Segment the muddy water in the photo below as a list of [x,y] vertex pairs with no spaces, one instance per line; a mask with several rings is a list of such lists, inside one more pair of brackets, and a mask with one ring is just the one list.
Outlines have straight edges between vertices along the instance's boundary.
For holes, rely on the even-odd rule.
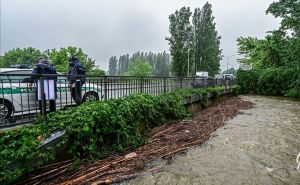
[[243,99],[253,101],[255,104],[253,109],[240,111],[242,114],[227,122],[225,126],[217,130],[212,138],[202,146],[191,149],[186,154],[176,156],[169,165],[166,161],[155,162],[163,167],[160,172],[149,173],[139,178],[121,184],[136,185],[172,185],[177,184],[181,185],[200,184],[219,185],[227,184],[231,185],[238,184],[276,184],[280,185],[285,184],[300,184],[300,169],[296,171],[296,157],[300,150],[300,102],[294,101],[288,99],[280,98],[257,96],[242,96]]

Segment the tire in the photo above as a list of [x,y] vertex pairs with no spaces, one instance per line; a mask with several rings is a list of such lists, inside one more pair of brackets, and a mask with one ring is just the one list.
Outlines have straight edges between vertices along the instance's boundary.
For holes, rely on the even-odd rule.
[[0,100],[0,118],[2,119],[11,117],[11,115],[13,111],[13,107],[11,103],[7,101]]
[[94,101],[98,101],[99,99],[99,95],[95,92],[88,92],[84,95],[83,100],[83,102]]

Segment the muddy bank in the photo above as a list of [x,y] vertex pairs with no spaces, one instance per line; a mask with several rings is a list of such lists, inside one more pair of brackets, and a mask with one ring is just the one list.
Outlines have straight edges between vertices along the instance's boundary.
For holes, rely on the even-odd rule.
[[40,184],[46,183],[51,184],[61,183],[64,184],[99,184],[103,183],[106,184],[118,182],[139,176],[144,173],[152,171],[159,171],[162,166],[152,162],[162,158],[165,159],[171,159],[176,154],[203,143],[209,139],[214,131],[224,125],[224,122],[238,115],[240,109],[247,109],[252,107],[252,103],[248,101],[244,101],[237,97],[231,97],[214,106],[202,110],[190,119],[182,121],[176,124],[162,126],[155,129],[149,134],[150,138],[149,143],[128,154],[128,153],[121,156],[112,157],[89,164],[84,164],[75,172],[67,169],[69,163],[54,166],[43,172],[44,174],[54,169],[56,173],[51,173],[51,175],[45,175],[41,178],[35,178],[34,181],[27,181],[26,183],[34,182]]
[[149,185],[154,184],[158,185],[189,184],[219,185],[228,184],[236,185],[245,184],[249,184],[295,185],[300,184],[300,170],[296,170],[296,157],[300,150],[300,102],[284,98],[257,96],[242,96],[243,100],[254,102],[254,108],[241,111],[242,114],[227,122],[225,126],[214,132],[215,136],[199,147],[191,149],[184,155],[176,155],[169,165],[162,164],[161,172],[155,173],[148,173],[140,178],[121,183],[128,185]]

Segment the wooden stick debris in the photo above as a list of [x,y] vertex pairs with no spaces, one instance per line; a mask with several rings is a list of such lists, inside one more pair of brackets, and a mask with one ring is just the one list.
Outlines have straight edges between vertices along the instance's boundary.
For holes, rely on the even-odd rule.
[[[59,184],[63,185],[80,184],[109,184],[119,182],[139,176],[152,171],[151,169],[146,169],[145,164],[150,164],[153,160],[163,158],[174,155],[203,143],[211,137],[215,130],[219,128],[225,124],[225,121],[239,114],[239,109],[246,109],[252,107],[252,103],[244,101],[236,97],[232,97],[225,100],[218,105],[207,108],[202,110],[194,116],[191,120],[171,125],[166,125],[153,129],[151,133],[148,134],[152,142],[138,148],[134,151],[130,151],[127,153],[137,153],[132,157],[126,158],[124,154],[119,156],[106,158],[95,162],[91,164],[86,163],[81,165],[78,171],[71,171],[67,170],[67,166],[71,164],[61,163],[62,164],[57,163],[44,167],[43,170],[50,169],[42,175],[29,178],[28,182],[40,184],[46,179],[48,184]],[[56,166],[56,170],[52,168]]]

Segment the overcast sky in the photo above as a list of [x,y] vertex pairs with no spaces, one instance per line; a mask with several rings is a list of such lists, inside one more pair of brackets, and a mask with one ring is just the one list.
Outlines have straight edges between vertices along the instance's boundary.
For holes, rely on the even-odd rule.
[[[131,54],[137,51],[147,51],[158,52],[169,51],[168,43],[164,38],[169,35],[169,21],[168,16],[184,6],[189,6],[192,10],[196,7],[202,7],[206,1],[198,0],[0,0],[1,4],[1,37],[0,54],[17,47],[21,48],[30,46],[43,50],[50,48],[57,48],[71,46],[81,47],[91,58],[95,59],[97,64],[103,69],[107,70],[110,56],[119,56],[126,53]],[[266,35],[266,31],[277,29],[280,21],[269,15],[265,15],[265,11],[273,0],[211,0],[212,8],[218,32],[222,37],[221,42],[221,46],[224,56],[230,56],[237,54],[236,38],[240,36],[248,36],[262,38]],[[238,67],[235,61],[237,56],[229,57],[229,69],[231,66]],[[221,68],[226,70],[226,57],[221,61]]]

